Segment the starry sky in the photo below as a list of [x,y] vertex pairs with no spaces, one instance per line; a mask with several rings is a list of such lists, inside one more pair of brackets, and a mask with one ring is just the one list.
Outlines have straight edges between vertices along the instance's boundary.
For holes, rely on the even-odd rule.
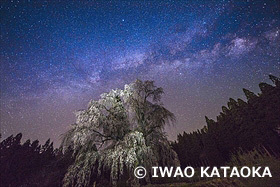
[[24,139],[39,139],[42,144],[50,137],[57,147],[60,142],[60,135],[65,132],[70,124],[75,122],[75,111],[86,108],[88,102],[92,99],[98,99],[100,94],[116,88],[120,88],[138,78],[144,80],[154,80],[157,86],[163,87],[165,94],[163,98],[164,105],[177,116],[177,126],[165,128],[170,139],[174,140],[178,133],[193,131],[205,125],[204,115],[215,119],[230,97],[245,99],[242,88],[246,88],[259,93],[258,82],[269,82],[268,74],[280,75],[279,45],[280,41],[280,6],[279,1],[268,0],[220,1],[171,0],[145,1],[89,1],[83,0],[77,1],[59,0],[55,1],[31,0],[2,0],[0,8],[1,39],[0,50],[0,60],[1,66],[0,73],[0,117],[2,138],[22,132]]

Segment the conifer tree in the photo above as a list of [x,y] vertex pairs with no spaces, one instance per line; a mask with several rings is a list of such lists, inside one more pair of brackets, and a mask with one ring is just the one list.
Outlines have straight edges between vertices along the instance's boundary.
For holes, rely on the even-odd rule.
[[277,87],[279,88],[280,86],[280,79],[277,77],[273,75],[269,75],[269,77],[271,80],[276,86]]
[[243,87],[243,91],[248,101],[253,99],[257,97],[258,96],[254,93],[244,88]]

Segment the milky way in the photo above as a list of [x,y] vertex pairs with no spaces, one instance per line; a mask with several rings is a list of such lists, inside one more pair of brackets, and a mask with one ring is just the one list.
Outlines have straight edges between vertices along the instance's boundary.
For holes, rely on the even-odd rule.
[[1,44],[0,48],[1,72],[1,133],[3,138],[22,131],[24,139],[38,139],[43,142],[50,138],[58,147],[60,140],[60,135],[66,131],[69,125],[75,121],[74,111],[85,108],[90,99],[97,99],[100,94],[115,88],[120,88],[138,78],[144,80],[154,80],[157,86],[163,87],[165,94],[163,100],[164,105],[177,116],[177,125],[166,129],[171,140],[175,140],[177,133],[188,132],[204,126],[205,122],[204,116],[215,118],[221,110],[221,106],[226,105],[229,98],[244,98],[242,91],[243,87],[255,92],[259,92],[258,83],[263,81],[268,82],[268,74],[280,75],[280,57],[279,53],[280,31],[280,7],[278,1],[218,1],[214,2],[188,1],[70,1],[63,0],[59,1],[9,1],[3,0],[1,4]]

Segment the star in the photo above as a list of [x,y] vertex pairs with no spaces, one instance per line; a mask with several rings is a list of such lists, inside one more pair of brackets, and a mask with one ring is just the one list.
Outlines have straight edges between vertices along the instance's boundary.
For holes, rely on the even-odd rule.
[[60,143],[59,135],[65,132],[69,125],[76,121],[73,112],[87,107],[87,103],[92,99],[98,99],[101,94],[116,88],[120,88],[136,79],[149,80],[154,80],[156,86],[163,87],[165,94],[163,98],[164,105],[177,116],[177,128],[167,130],[170,139],[175,139],[178,133],[187,132],[203,127],[205,123],[203,116],[215,117],[219,114],[221,106],[225,105],[228,97],[236,98],[243,97],[242,88],[247,88],[258,93],[258,82],[268,81],[267,74],[279,75],[280,70],[279,61],[279,22],[280,9],[276,9],[278,2],[261,0],[240,2],[224,1],[215,1],[211,3],[204,3],[200,1],[178,1],[171,3],[160,1],[149,2],[141,1],[136,3],[103,1],[98,3],[86,3],[82,1],[69,1],[40,3],[36,1],[6,1],[1,4],[1,10],[5,16],[0,20],[2,30],[1,34],[0,57],[1,64],[0,75],[1,94],[0,101],[1,128],[4,138],[12,134],[23,133],[25,137],[42,141],[51,138],[57,147]]

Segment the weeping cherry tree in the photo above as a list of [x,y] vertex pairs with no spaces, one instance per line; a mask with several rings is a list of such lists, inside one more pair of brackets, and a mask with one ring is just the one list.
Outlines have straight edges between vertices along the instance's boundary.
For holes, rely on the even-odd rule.
[[73,151],[74,163],[69,167],[64,179],[64,186],[90,186],[98,177],[109,173],[111,185],[115,186],[122,176],[128,176],[126,180],[131,185],[136,186],[140,184],[139,181],[133,174],[134,169],[138,166],[144,166],[148,173],[144,179],[146,183],[150,183],[150,177],[149,168],[153,166],[178,166],[179,162],[176,154],[172,149],[164,131],[165,125],[172,124],[175,120],[173,113],[164,108],[161,102],[161,97],[163,93],[163,89],[155,86],[153,81],[144,81],[137,80],[134,82],[125,86],[123,90],[120,89],[112,90],[108,93],[102,94],[100,100],[92,100],[89,104],[87,110],[78,111],[76,114],[77,119],[75,124],[71,125],[70,130],[63,135],[62,147],[65,149],[70,147]]

